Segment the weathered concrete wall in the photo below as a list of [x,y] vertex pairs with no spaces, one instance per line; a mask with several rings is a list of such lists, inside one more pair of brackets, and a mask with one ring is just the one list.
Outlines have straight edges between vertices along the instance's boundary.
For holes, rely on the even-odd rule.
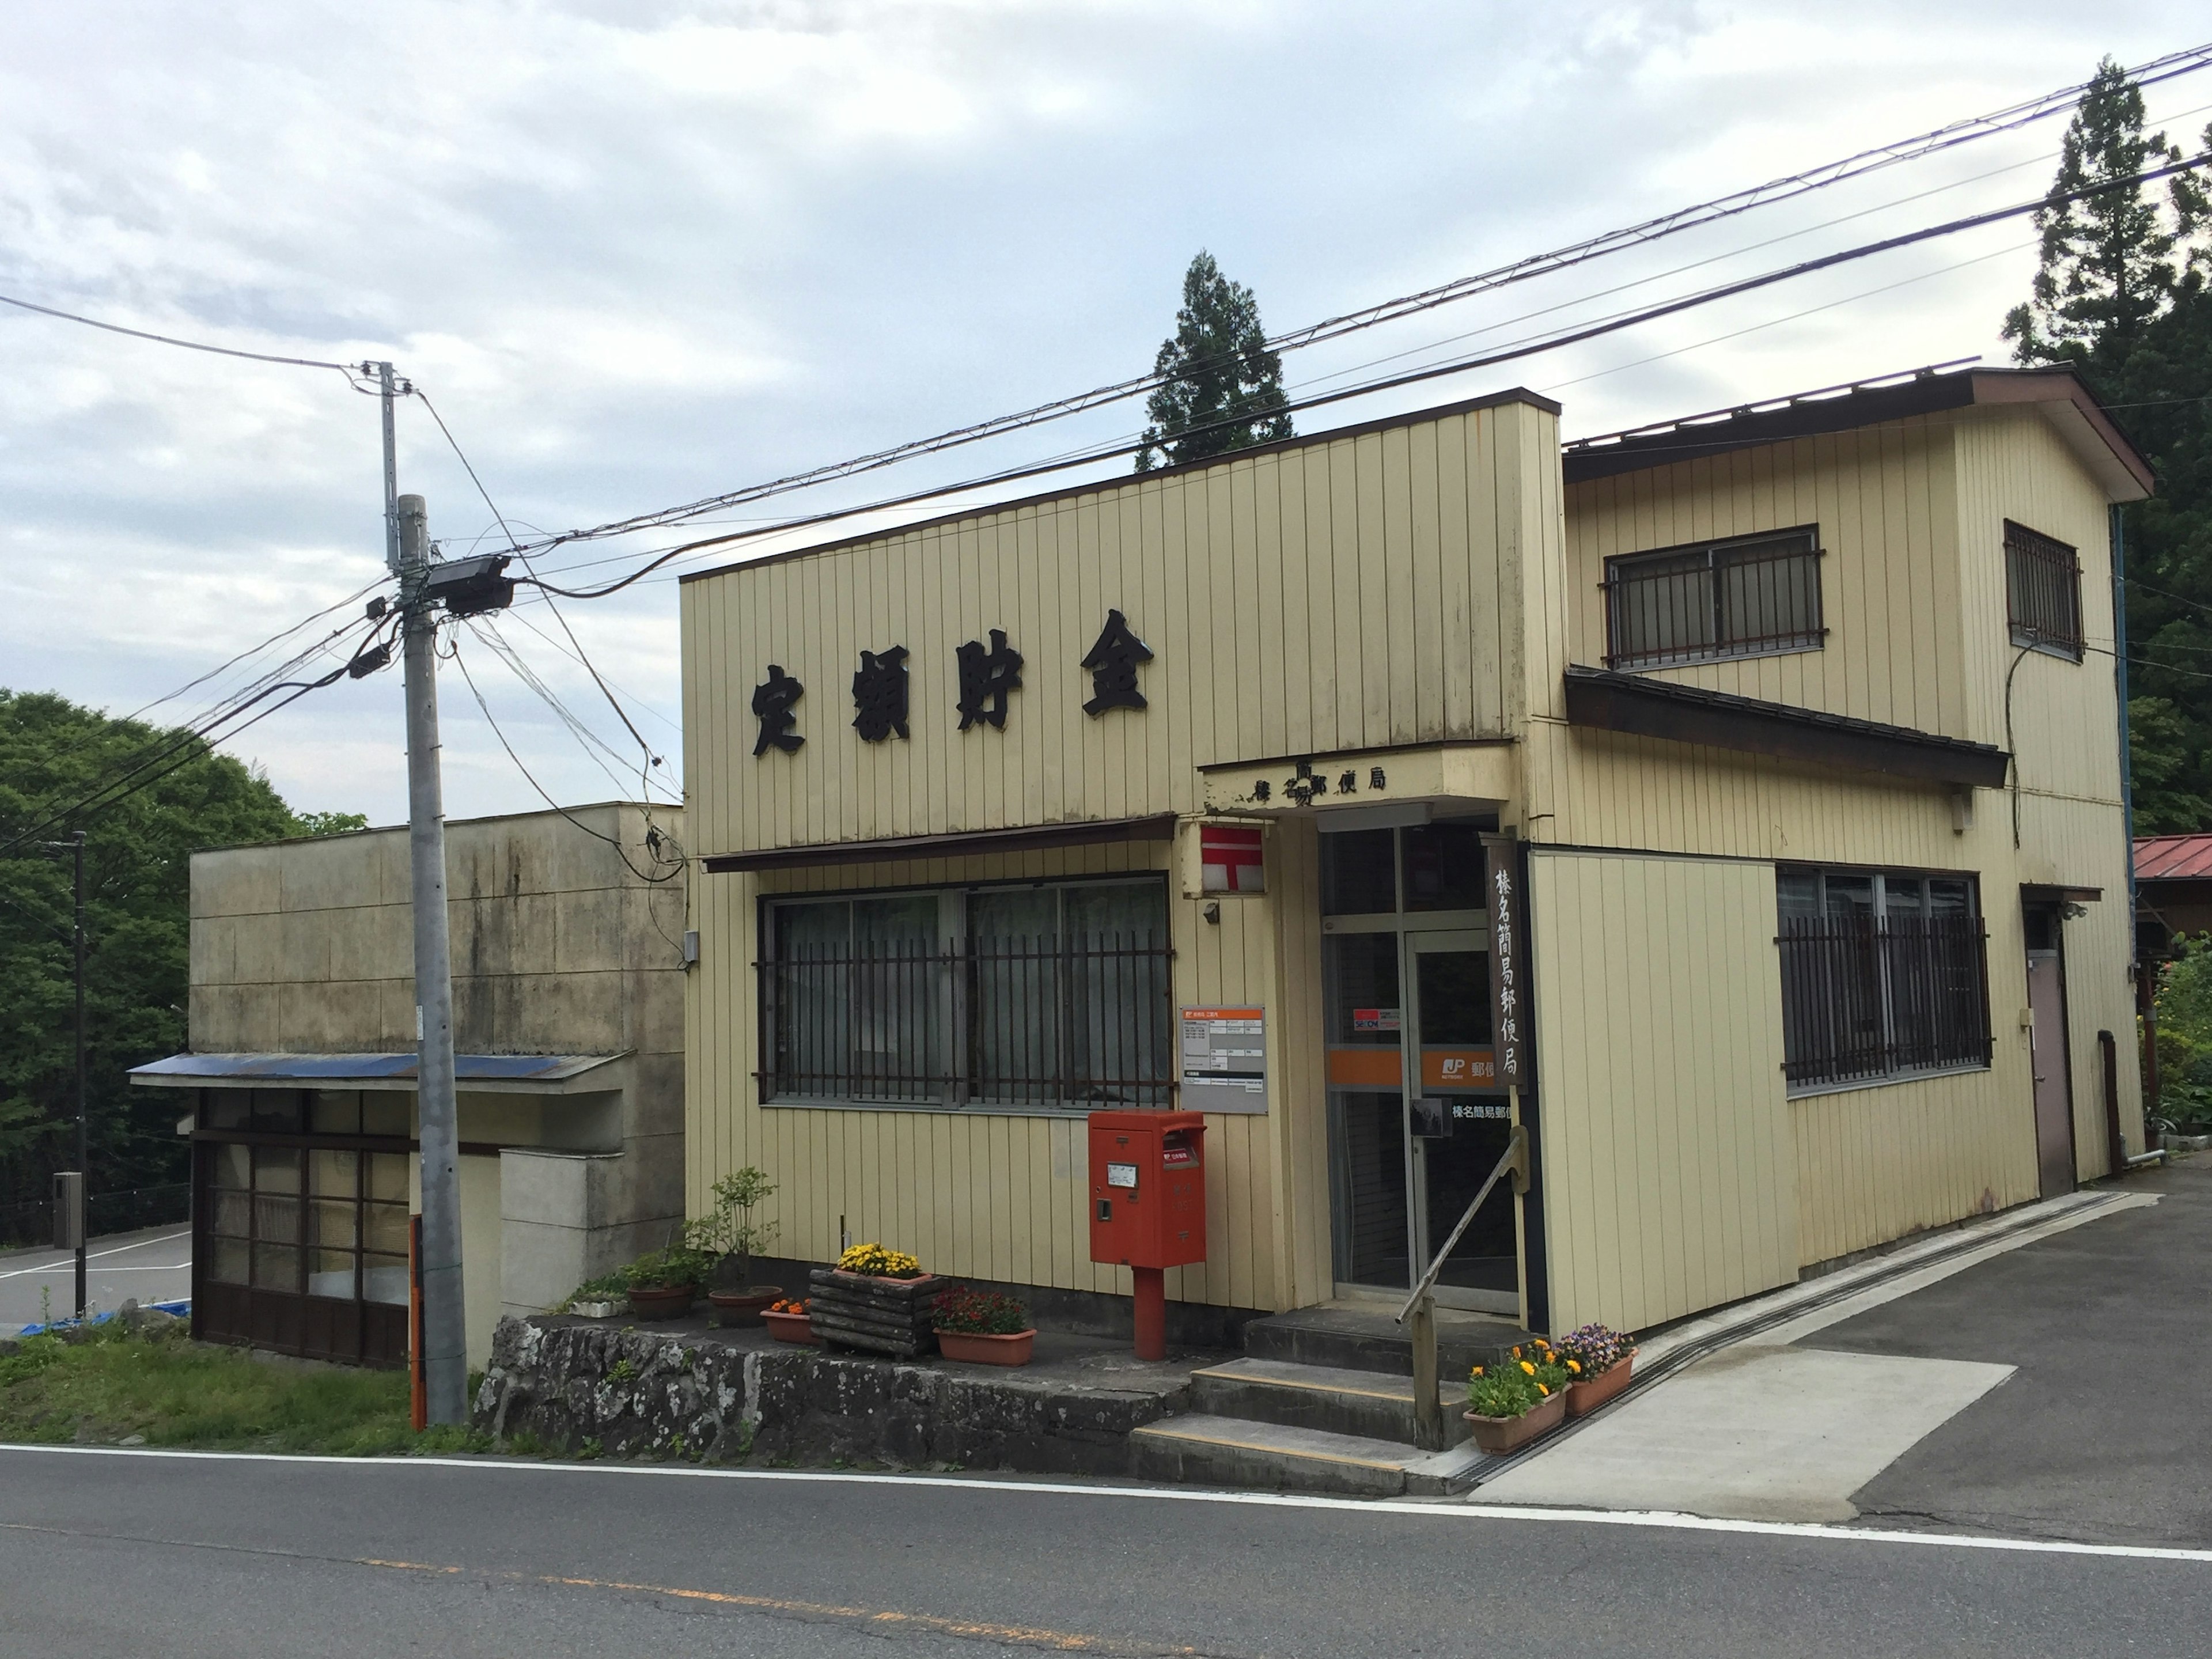
[[1128,1432],[1188,1405],[1187,1382],[1178,1389],[1106,1389],[1011,1371],[983,1377],[921,1364],[828,1355],[814,1350],[605,1324],[508,1317],[500,1322],[487,1375],[475,1401],[475,1426],[504,1438],[526,1432],[546,1448],[562,1452],[818,1464],[839,1459],[898,1465],[1094,1474],[1129,1473]]
[[[679,866],[655,860],[647,836],[663,837],[670,858],[683,833],[680,810],[617,803],[448,823],[447,843],[456,1050],[467,1054],[623,1054],[623,1060],[587,1074],[589,1092],[461,1091],[460,1139],[502,1153],[496,1193],[471,1193],[469,1300],[472,1355],[480,1360],[498,1316],[551,1306],[582,1280],[665,1243],[684,1214],[684,1006],[687,881]],[[190,1042],[195,1052],[357,1053],[410,1051],[416,1044],[408,831],[396,828],[198,854],[191,864]],[[557,1166],[559,1154],[589,1156],[588,1180]],[[493,1230],[488,1250],[474,1242],[485,1216]]]

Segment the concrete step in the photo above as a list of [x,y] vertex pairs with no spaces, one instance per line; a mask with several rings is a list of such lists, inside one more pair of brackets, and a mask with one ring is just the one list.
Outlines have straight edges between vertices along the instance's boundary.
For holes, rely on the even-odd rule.
[[1375,1498],[1443,1495],[1467,1489],[1483,1455],[1466,1443],[1443,1453],[1422,1453],[1401,1442],[1204,1413],[1191,1413],[1159,1420],[1136,1429],[1130,1437],[1134,1473],[1140,1478],[1174,1482]]
[[[1193,1407],[1200,1413],[1413,1445],[1414,1439],[1414,1395],[1412,1379],[1378,1372],[1248,1357],[1193,1373]],[[1455,1442],[1465,1437],[1466,1426],[1457,1399],[1465,1389],[1455,1378],[1440,1379],[1439,1390],[1449,1437]]]
[[[1244,1328],[1244,1346],[1249,1357],[1411,1377],[1413,1370],[1410,1339],[1392,1317],[1395,1309],[1378,1303],[1338,1302],[1302,1309],[1252,1322]],[[1493,1364],[1504,1350],[1528,1340],[1530,1334],[1505,1318],[1441,1308],[1437,1312],[1440,1377],[1449,1393],[1475,1364]]]

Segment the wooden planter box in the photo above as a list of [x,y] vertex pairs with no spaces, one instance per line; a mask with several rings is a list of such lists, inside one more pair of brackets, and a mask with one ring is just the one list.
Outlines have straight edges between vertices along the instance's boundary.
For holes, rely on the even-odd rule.
[[1491,1418],[1469,1411],[1463,1414],[1472,1428],[1473,1439],[1482,1451],[1495,1455],[1511,1451],[1556,1427],[1565,1417],[1567,1392],[1562,1389],[1530,1410],[1515,1418]]
[[893,1279],[847,1273],[835,1268],[817,1268],[811,1273],[810,1318],[814,1334],[827,1346],[878,1352],[898,1358],[914,1358],[933,1352],[937,1344],[930,1319],[934,1301],[949,1285],[942,1277],[927,1273],[911,1279]]
[[1569,1418],[1579,1418],[1609,1402],[1627,1389],[1636,1351],[1630,1350],[1605,1371],[1594,1377],[1572,1382],[1565,1390]]

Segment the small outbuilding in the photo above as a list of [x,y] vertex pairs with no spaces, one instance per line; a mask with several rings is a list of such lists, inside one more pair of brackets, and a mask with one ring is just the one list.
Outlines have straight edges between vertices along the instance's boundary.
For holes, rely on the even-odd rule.
[[[404,827],[201,853],[191,860],[190,1051],[136,1069],[135,1083],[176,1091],[192,1144],[193,1334],[322,1358],[398,1366],[408,1357],[410,1213],[420,1209],[409,833]],[[447,836],[466,1320],[471,1364],[483,1364],[500,1314],[539,1312],[586,1279],[666,1243],[683,1218],[682,1065],[686,884],[679,811],[615,803],[449,823]]]

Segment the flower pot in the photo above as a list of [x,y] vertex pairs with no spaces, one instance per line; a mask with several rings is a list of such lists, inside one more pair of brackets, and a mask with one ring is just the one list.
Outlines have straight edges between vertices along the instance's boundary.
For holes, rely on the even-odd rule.
[[576,1316],[598,1319],[612,1318],[625,1310],[625,1302],[609,1297],[582,1300],[573,1303],[569,1310]]
[[781,1342],[818,1346],[819,1340],[812,1329],[811,1317],[808,1314],[784,1312],[764,1310],[760,1316],[761,1322],[766,1325],[775,1340]]
[[810,1275],[810,1316],[815,1334],[826,1346],[883,1353],[896,1358],[913,1358],[933,1352],[936,1340],[931,1321],[934,1299],[948,1287],[943,1277],[926,1273],[904,1280],[850,1273],[836,1268],[815,1268]]
[[1566,1390],[1561,1389],[1517,1418],[1494,1418],[1480,1415],[1471,1411],[1464,1413],[1477,1447],[1493,1456],[1511,1451],[1556,1427],[1565,1418],[1567,1401]]
[[1565,1391],[1568,1417],[1579,1418],[1615,1399],[1628,1387],[1636,1350],[1631,1349],[1601,1374],[1571,1382]]
[[783,1297],[781,1286],[752,1285],[733,1290],[710,1290],[707,1297],[713,1309],[712,1322],[720,1328],[760,1327],[766,1308]]
[[653,1320],[679,1317],[689,1312],[696,1297],[696,1286],[688,1285],[632,1286],[627,1293],[632,1316],[640,1319]]
[[1017,1333],[1005,1334],[960,1333],[939,1329],[935,1334],[941,1355],[946,1359],[995,1365],[1018,1366],[1030,1363],[1036,1332],[1033,1328]]

